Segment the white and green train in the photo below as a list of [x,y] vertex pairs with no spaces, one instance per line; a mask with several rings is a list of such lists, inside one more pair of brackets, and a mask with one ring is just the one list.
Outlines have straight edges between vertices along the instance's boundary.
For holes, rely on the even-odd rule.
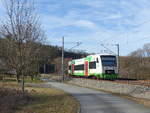
[[68,66],[68,73],[69,75],[78,76],[85,76],[87,77],[94,76],[98,78],[110,79],[114,79],[118,77],[118,62],[117,57],[116,55],[104,54],[97,54],[95,55],[90,55],[84,58],[72,60],[73,61],[69,61]]

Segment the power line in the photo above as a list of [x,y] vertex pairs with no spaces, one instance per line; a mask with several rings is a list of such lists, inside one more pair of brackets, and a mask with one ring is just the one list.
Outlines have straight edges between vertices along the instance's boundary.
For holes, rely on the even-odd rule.
[[137,25],[138,26],[140,26],[147,23],[150,23],[150,20],[146,20],[148,21],[144,21],[144,22]]
[[[137,27],[147,23],[150,23],[150,20],[146,20],[148,21],[145,21],[141,23],[136,25]],[[132,33],[136,33],[140,31],[138,29],[137,31],[133,31]],[[106,40],[110,39],[110,37],[105,39],[104,38],[103,42]],[[140,40],[142,40],[141,38]],[[138,39],[137,41],[139,41]],[[134,42],[134,41],[133,40],[133,42]]]
[[[138,44],[136,43],[132,43],[135,42],[143,40],[150,39],[150,36],[145,36],[147,37],[144,37],[141,39],[136,40],[128,42],[127,46],[130,42],[130,44]],[[124,45],[126,44],[121,44]]]
[[118,44],[100,44],[101,46],[110,52],[114,54],[116,54],[116,53],[107,47],[105,47],[109,45],[110,46],[116,46]]
[[76,45],[70,48],[71,49],[72,49],[82,44],[82,42],[76,42]]

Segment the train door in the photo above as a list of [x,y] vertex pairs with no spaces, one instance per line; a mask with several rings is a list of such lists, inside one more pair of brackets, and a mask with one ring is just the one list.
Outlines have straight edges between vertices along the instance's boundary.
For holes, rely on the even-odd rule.
[[72,64],[72,76],[74,73],[74,64]]
[[85,61],[84,68],[84,72],[85,76],[88,76],[88,66],[89,68],[88,64],[89,65],[88,61]]

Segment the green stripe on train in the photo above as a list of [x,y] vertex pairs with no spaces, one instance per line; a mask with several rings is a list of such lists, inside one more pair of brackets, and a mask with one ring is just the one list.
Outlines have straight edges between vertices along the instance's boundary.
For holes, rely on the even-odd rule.
[[91,62],[92,56],[89,56],[84,59],[87,60],[89,62]]
[[78,76],[84,76],[84,72],[82,73],[73,73],[73,75]]
[[106,74],[102,73],[104,74],[100,74],[92,73],[94,74],[90,74],[90,76],[94,76],[98,78],[111,79],[115,79],[119,76],[116,74]]
[[[98,78],[109,79],[115,79],[119,76],[116,74],[100,74],[92,73],[94,74],[90,73],[89,76],[94,76]],[[84,73],[75,73],[72,75],[77,76],[85,76]]]

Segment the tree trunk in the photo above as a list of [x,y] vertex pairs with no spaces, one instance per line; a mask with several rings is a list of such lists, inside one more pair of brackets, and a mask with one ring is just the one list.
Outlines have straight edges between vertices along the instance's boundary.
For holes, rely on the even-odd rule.
[[31,75],[31,79],[33,82],[34,77],[35,76]]
[[19,81],[20,77],[19,74],[16,74],[17,81],[19,84],[20,80]]

